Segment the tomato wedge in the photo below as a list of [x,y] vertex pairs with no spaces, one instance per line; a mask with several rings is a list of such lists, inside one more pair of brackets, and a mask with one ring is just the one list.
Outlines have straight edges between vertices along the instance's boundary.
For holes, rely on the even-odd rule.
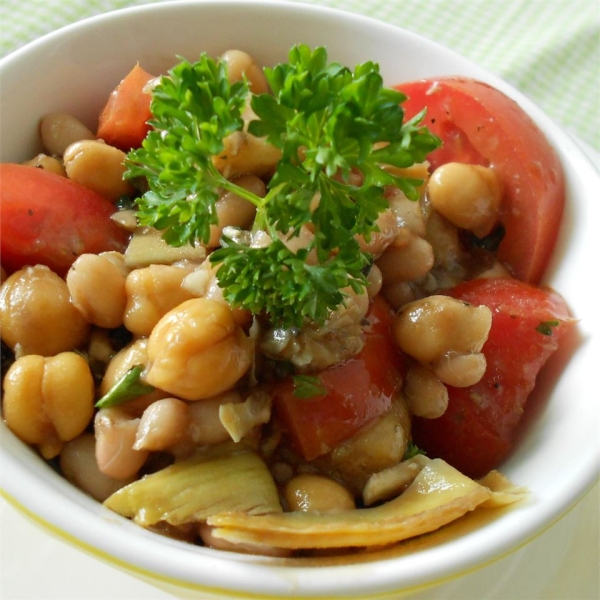
[[108,100],[100,115],[97,136],[109,144],[127,152],[140,146],[150,128],[147,122],[151,117],[150,105],[151,95],[143,90],[152,76],[137,64],[120,83],[110,95]]
[[294,396],[294,383],[292,378],[284,379],[276,388],[274,394],[274,406],[276,416],[290,437],[292,445],[305,459],[310,460],[328,452],[355,433],[359,428],[390,409],[392,399],[401,386],[404,367],[400,353],[392,340],[391,333],[392,312],[383,299],[376,297],[373,302],[368,317],[369,325],[365,330],[365,345],[358,355],[341,364],[323,371],[317,376],[327,393],[306,399]]
[[77,257],[84,253],[95,253],[114,250],[124,252],[128,237],[127,233],[113,222],[109,217],[117,210],[107,199],[66,178],[42,169],[17,164],[5,163],[0,166],[0,249],[2,266],[10,273],[26,265],[44,264],[63,276]]
[[498,90],[484,83],[464,78],[436,78],[404,83],[396,87],[409,97],[404,106],[406,117],[410,118],[427,106],[425,124],[443,140],[443,146],[428,157],[434,169],[450,161],[490,166],[497,170],[505,186],[505,195],[500,219],[505,229],[505,236],[499,248],[498,257],[508,264],[516,278],[537,284],[541,279],[555,244],[562,216],[565,199],[564,172],[556,153],[538,127],[517,103]]
[[475,305],[487,305],[492,311],[492,323],[489,336],[482,350],[487,362],[486,372],[480,382],[464,389],[448,386],[449,406],[443,416],[435,419],[414,418],[412,432],[415,443],[432,457],[441,457],[470,477],[480,477],[499,465],[511,451],[515,430],[523,414],[526,401],[534,387],[539,371],[558,347],[573,322],[563,298],[554,291],[537,287],[509,278],[494,279],[476,279],[457,286],[444,293]]

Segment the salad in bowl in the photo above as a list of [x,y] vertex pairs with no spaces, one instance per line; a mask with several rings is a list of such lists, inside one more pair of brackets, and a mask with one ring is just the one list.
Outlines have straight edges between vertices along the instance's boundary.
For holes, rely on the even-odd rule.
[[[426,552],[445,552],[447,543],[469,543],[530,508],[540,483],[519,468],[540,423],[532,413],[543,411],[553,382],[563,382],[577,344],[579,310],[549,273],[559,272],[572,175],[545,127],[498,85],[472,71],[389,78],[378,58],[363,54],[355,65],[330,57],[341,53],[336,43],[300,40],[275,59],[262,60],[249,44],[166,44],[173,53],[156,61],[133,49],[88,116],[54,101],[38,115],[31,155],[1,156],[1,203],[3,416],[13,453],[33,449],[27,456],[96,519],[108,520],[116,535],[99,546],[112,555],[121,536],[149,546],[133,560],[145,570],[156,570],[154,548],[174,548],[161,571],[184,581],[228,587],[206,572],[214,560],[301,575],[317,565],[421,560],[423,549],[405,555],[408,540],[425,540]],[[481,529],[435,545],[436,536],[474,512],[486,514]],[[279,587],[241,578],[240,589],[279,594]],[[194,558],[204,567],[191,575]],[[510,543],[496,538],[496,551]]]

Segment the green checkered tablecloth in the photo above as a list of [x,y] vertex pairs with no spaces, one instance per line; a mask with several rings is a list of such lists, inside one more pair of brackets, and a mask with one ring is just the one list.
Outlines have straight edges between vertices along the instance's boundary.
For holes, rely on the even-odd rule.
[[[600,0],[303,0],[307,2],[365,14],[423,35],[459,52],[508,81],[528,96],[559,124],[600,151]],[[148,3],[147,0],[0,0],[0,55],[4,56],[30,41],[62,26],[93,15],[137,4]]]

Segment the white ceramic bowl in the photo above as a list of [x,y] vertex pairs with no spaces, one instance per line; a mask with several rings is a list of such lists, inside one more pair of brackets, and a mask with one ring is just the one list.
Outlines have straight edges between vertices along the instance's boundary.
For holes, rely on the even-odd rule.
[[173,65],[177,54],[193,59],[203,50],[216,56],[232,46],[246,50],[261,63],[269,64],[286,59],[291,44],[327,45],[330,58],[351,66],[368,59],[379,62],[386,82],[392,84],[427,76],[463,74],[489,82],[515,99],[531,115],[557,149],[566,171],[568,195],[564,226],[546,281],[563,293],[580,322],[581,341],[576,349],[554,356],[546,371],[554,384],[517,451],[502,469],[513,481],[532,490],[530,500],[484,521],[469,519],[427,539],[411,543],[400,549],[354,557],[343,561],[291,562],[227,553],[191,546],[154,535],[115,515],[67,483],[0,423],[2,493],[10,502],[67,539],[120,566],[149,577],[228,597],[374,596],[433,583],[464,573],[522,546],[561,517],[589,489],[598,476],[600,460],[598,395],[596,378],[599,322],[591,285],[597,265],[596,229],[600,219],[600,178],[576,143],[516,90],[455,53],[411,33],[359,16],[307,5],[251,0],[200,2],[171,2],[123,10],[77,23],[45,37],[3,59],[0,64],[1,89],[0,160],[20,162],[39,151],[37,125],[41,116],[52,111],[70,111],[94,129],[99,111],[111,89],[137,60],[149,71],[160,72]]

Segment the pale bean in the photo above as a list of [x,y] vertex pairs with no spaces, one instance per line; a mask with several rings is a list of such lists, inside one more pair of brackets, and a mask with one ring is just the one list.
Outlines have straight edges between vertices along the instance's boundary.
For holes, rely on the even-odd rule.
[[243,51],[235,49],[227,50],[220,58],[226,64],[229,79],[232,83],[243,80],[244,75],[247,79],[250,87],[250,91],[254,94],[269,93],[270,89],[266,78],[263,71],[249,54]]
[[67,176],[72,180],[95,192],[114,203],[122,196],[132,195],[135,191],[132,185],[123,179],[123,175],[126,169],[124,162],[126,156],[123,151],[100,140],[82,140],[72,144],[64,151],[64,163]]
[[490,233],[497,220],[501,204],[503,191],[501,182],[493,169],[482,166],[451,162],[443,165],[434,171],[430,179],[427,189],[428,196],[434,208],[454,225],[460,228],[469,230],[479,237],[483,237]]
[[487,339],[491,325],[491,310],[485,306],[476,307],[468,303],[444,295],[433,295],[407,304],[396,315],[393,328],[396,341],[402,350],[424,364],[430,364],[443,357],[449,352],[462,353],[478,353]]
[[187,431],[188,439],[196,446],[217,444],[231,439],[230,435],[223,425],[219,416],[221,406],[228,404],[240,404],[243,400],[242,396],[236,391],[229,391],[218,395],[189,405],[189,419]]
[[45,458],[52,458],[59,453],[63,443],[75,438],[83,432],[93,417],[94,405],[94,381],[88,365],[82,356],[73,352],[64,352],[50,358],[34,355],[25,356],[16,360],[8,370],[4,383],[3,415],[9,428],[22,440],[37,447]]
[[40,132],[43,145],[48,152],[53,155],[62,156],[69,145],[82,140],[93,140],[95,136],[83,123],[73,116],[67,113],[55,112],[47,115],[40,121]]
[[116,479],[127,479],[135,476],[146,460],[149,454],[147,450],[137,450],[133,448],[140,419],[131,417],[128,413],[119,407],[101,409],[97,412],[94,422],[94,428],[96,439],[96,458],[99,470],[109,477]]
[[125,290],[127,297],[123,318],[123,323],[128,330],[139,336],[147,336],[166,313],[183,302],[192,298],[192,294],[182,287],[183,278],[192,271],[192,267],[186,268],[168,265],[151,265],[130,272],[126,279]]
[[303,473],[295,476],[286,483],[283,489],[283,496],[290,511],[313,512],[324,514],[335,513],[356,508],[354,498],[348,489],[333,479],[322,475],[310,473]]
[[32,159],[23,163],[26,165],[31,166],[45,170],[61,176],[66,177],[66,172],[62,161],[54,157],[41,153],[36,156]]
[[114,256],[83,254],[72,265],[66,276],[66,282],[74,305],[89,323],[108,329],[119,327],[123,322],[123,317],[127,300],[125,286],[128,270],[124,265],[122,254],[118,262]]
[[[256,212],[256,207],[250,201],[231,192],[226,192],[216,203],[215,207],[218,219],[218,225],[211,225],[210,241],[206,244],[208,248],[215,248],[219,246],[223,228],[229,226],[234,226],[243,229],[248,229],[253,223]],[[266,187],[263,181],[254,175],[248,175],[236,179],[234,183],[260,197],[264,196],[266,192]]]
[[175,398],[163,398],[150,405],[143,413],[136,431],[135,442],[133,446],[134,450],[164,451],[185,440],[189,417],[189,409],[187,403]]
[[412,414],[425,418],[437,418],[443,415],[447,408],[449,399],[447,387],[430,369],[418,365],[411,368],[407,373],[404,388],[404,394],[409,408]]
[[399,282],[383,286],[381,292],[383,296],[392,307],[393,309],[398,310],[406,304],[415,300],[416,294],[409,282],[399,281]]
[[96,442],[93,434],[85,433],[73,440],[66,443],[60,452],[60,467],[63,474],[68,481],[100,502],[102,502],[120,488],[134,481],[133,477],[126,479],[113,479],[100,471],[97,464],[95,450]]
[[436,375],[445,383],[454,387],[467,387],[473,385],[479,381],[485,373],[487,364],[484,354],[479,352],[465,353],[460,353],[448,352],[444,356],[433,362],[432,367]]
[[231,309],[219,302],[202,298],[196,298],[185,302],[166,314],[154,328],[149,338],[148,347],[149,365],[145,377],[147,382],[178,397],[188,400],[199,400],[209,398],[232,388],[247,371],[253,359],[253,343],[235,321]]
[[32,267],[26,267],[10,275],[0,289],[0,320],[3,340],[15,353],[17,357],[32,354],[52,356],[61,352],[78,348],[86,341],[90,329],[88,323],[71,302],[68,287],[64,280],[46,266],[37,265]]
[[392,284],[404,281],[414,281],[420,279],[429,273],[434,264],[434,255],[432,246],[424,239],[416,235],[404,227],[376,263],[381,271],[384,285]]

